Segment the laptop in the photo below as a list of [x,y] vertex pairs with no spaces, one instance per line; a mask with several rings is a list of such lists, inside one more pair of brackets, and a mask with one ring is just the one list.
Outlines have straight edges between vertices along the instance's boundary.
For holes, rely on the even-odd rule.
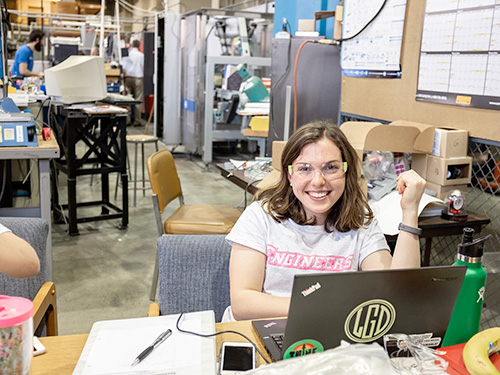
[[386,270],[334,273],[320,273],[300,275],[295,276],[292,291],[288,319],[269,319],[252,321],[253,328],[261,339],[269,354],[274,361],[322,351],[340,345],[341,340],[353,343],[383,342],[383,336],[388,333],[405,333],[418,338],[422,344],[431,347],[440,347],[466,272],[466,266],[446,266],[442,267],[429,267],[398,270]]

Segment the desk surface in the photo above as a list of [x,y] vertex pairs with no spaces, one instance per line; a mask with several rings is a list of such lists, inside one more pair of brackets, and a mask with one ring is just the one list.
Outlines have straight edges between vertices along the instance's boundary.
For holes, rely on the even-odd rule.
[[19,159],[42,158],[58,158],[60,150],[57,142],[54,137],[48,141],[43,140],[42,135],[38,133],[37,137],[38,141],[38,147],[0,147],[0,159]]
[[222,176],[226,178],[231,182],[235,184],[243,189],[247,189],[248,192],[253,195],[258,191],[257,185],[259,181],[254,182],[249,184],[250,180],[245,174],[244,170],[229,170],[224,167],[224,163],[219,163],[215,165],[220,171]]
[[[46,348],[47,352],[39,356],[34,357],[32,363],[31,375],[71,375],[83,350],[88,334],[82,334],[78,335],[73,335],[46,337],[39,338]],[[222,323],[216,323],[216,332],[227,330],[232,330],[243,333],[255,342],[260,350],[266,354],[268,361],[269,357],[259,340],[256,340],[250,321],[240,321],[242,322]],[[216,336],[217,348],[217,357],[222,341],[245,341],[241,336],[229,333]],[[258,366],[264,363],[261,357],[257,354],[257,362]]]

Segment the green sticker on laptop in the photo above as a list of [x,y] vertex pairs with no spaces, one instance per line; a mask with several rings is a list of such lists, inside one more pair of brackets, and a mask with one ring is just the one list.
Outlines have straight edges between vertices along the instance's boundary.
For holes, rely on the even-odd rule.
[[283,359],[293,358],[325,351],[323,345],[319,342],[315,340],[311,339],[305,339],[296,342],[289,346],[283,355]]

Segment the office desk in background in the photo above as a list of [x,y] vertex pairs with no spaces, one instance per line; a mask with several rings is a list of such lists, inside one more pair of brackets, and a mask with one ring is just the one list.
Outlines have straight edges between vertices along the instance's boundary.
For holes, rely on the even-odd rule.
[[[55,161],[56,170],[67,174],[68,200],[67,205],[59,205],[59,197],[56,186],[53,187],[53,194],[54,222],[63,222],[64,208],[68,210],[67,220],[69,225],[69,235],[79,235],[77,223],[120,218],[121,220],[120,228],[126,228],[128,224],[128,179],[126,167],[127,148],[126,143],[126,123],[127,111],[121,108],[116,109],[96,106],[82,109],[78,107],[59,103],[52,103],[50,115],[50,123],[54,133],[61,147],[61,158]],[[77,203],[77,193],[76,189],[78,176],[101,174],[101,200],[97,201]],[[109,173],[117,173],[121,174],[122,192],[122,207],[120,208],[110,202],[109,185]],[[101,206],[101,211],[99,215],[83,217],[77,217],[77,207]],[[77,152],[78,144],[88,147],[80,158],[81,151]]]
[[[44,337],[39,339],[47,349],[46,353],[33,358],[31,371],[30,375],[71,375],[76,365],[85,345],[88,334],[75,335]],[[270,359],[265,349],[258,338],[254,334],[250,321],[239,321],[241,322],[221,323],[216,323],[216,332],[227,330],[233,330],[244,334],[251,339],[266,356],[269,361]],[[216,336],[216,350],[218,359],[220,348],[223,341],[236,341],[240,342],[245,341],[241,336],[229,333]],[[260,355],[257,355],[257,365],[259,366],[264,363]]]
[[[425,245],[422,263],[423,266],[429,266],[432,246],[432,238],[437,237],[457,235],[462,235],[464,227],[470,227],[474,229],[476,233],[480,233],[483,227],[490,223],[490,219],[486,216],[472,212],[468,212],[468,221],[453,221],[444,219],[439,216],[419,218],[418,225],[422,230],[421,238],[425,239]],[[258,181],[251,183],[248,177],[246,177],[243,170],[229,170],[225,168],[223,162],[215,165],[220,171],[221,175],[231,182],[244,189],[247,188],[248,192],[254,195],[258,189],[257,185]],[[393,248],[397,239],[397,235],[394,236],[386,235],[386,238],[389,244]]]
[[237,169],[230,170],[225,168],[223,163],[219,163],[215,165],[219,169],[222,176],[238,186],[243,189],[246,189],[250,194],[254,195],[258,189],[257,185],[259,181],[251,182],[249,178],[245,176],[245,170],[235,170]]
[[38,135],[38,147],[0,147],[0,160],[36,159],[38,162],[38,175],[39,203],[39,207],[6,207],[0,208],[0,216],[27,217],[40,217],[46,220],[49,225],[49,231],[47,240],[46,259],[46,276],[48,281],[52,281],[52,264],[51,219],[51,194],[50,171],[50,160],[58,158],[60,154],[60,149],[55,139],[44,141],[41,135]]

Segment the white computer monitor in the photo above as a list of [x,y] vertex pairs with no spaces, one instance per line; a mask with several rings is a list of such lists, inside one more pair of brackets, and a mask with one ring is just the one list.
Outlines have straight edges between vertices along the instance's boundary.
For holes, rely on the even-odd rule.
[[90,102],[103,99],[107,96],[107,89],[104,62],[103,58],[95,56],[89,56],[73,55],[54,67],[45,70],[45,84],[47,94],[55,100],[68,104],[86,102]]

